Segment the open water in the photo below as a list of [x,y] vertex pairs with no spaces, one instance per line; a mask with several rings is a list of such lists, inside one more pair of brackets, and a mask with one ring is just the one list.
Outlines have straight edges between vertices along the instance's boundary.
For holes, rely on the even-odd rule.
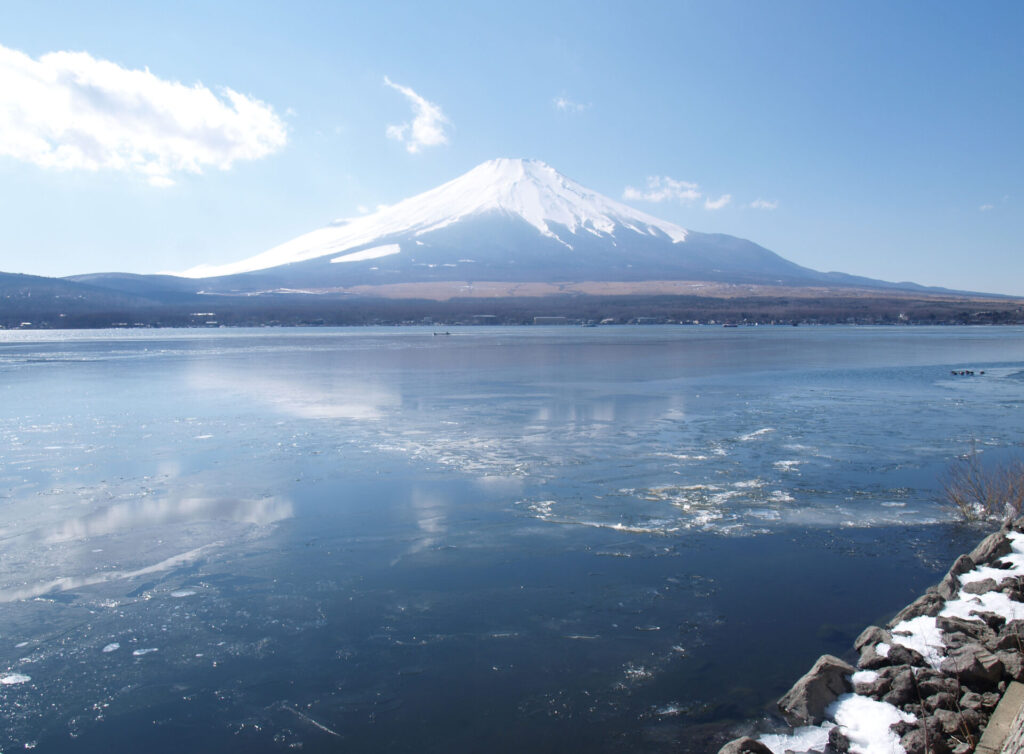
[[0,750],[198,752],[709,751],[742,721],[760,717],[821,652],[844,653],[864,625],[885,619],[926,587],[982,535],[942,505],[939,478],[953,458],[974,448],[986,458],[1009,458],[1024,445],[1024,331],[1020,328],[530,328],[410,328],[0,332]]

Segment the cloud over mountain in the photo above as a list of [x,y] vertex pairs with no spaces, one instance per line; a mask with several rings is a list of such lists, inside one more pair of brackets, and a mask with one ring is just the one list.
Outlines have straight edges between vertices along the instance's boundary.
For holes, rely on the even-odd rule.
[[0,154],[49,169],[68,170],[111,170],[142,175],[154,186],[171,186],[177,173],[202,173],[205,168],[229,169],[236,161],[262,158],[282,148],[287,142],[287,128],[272,106],[224,86],[218,95],[200,83],[190,86],[161,78],[147,70],[129,69],[113,62],[95,58],[85,52],[52,52],[35,59],[21,52],[0,46]]
[[643,201],[655,203],[666,201],[678,201],[682,203],[688,203],[696,201],[702,197],[702,193],[698,189],[698,184],[691,182],[677,180],[666,176],[650,176],[647,180],[647,190],[626,186],[622,197],[628,201]]
[[387,126],[386,133],[388,137],[403,143],[409,153],[417,153],[424,147],[441,145],[449,142],[445,127],[451,123],[444,114],[440,106],[425,99],[411,88],[393,82],[386,75],[384,81],[385,85],[403,94],[408,100],[413,109],[414,116],[411,122]]

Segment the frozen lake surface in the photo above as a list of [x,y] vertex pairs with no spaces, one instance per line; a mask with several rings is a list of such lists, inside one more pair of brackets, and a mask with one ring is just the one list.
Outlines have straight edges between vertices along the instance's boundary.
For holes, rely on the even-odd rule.
[[990,458],[1010,456],[1024,444],[1024,331],[1020,328],[533,328],[453,328],[448,337],[423,328],[0,332],[0,749],[83,752],[135,749],[153,752],[396,751],[708,751],[729,724],[761,715],[822,652],[844,653],[865,624],[883,620],[931,583],[983,533],[959,524],[941,503],[938,478],[953,458],[975,446]]

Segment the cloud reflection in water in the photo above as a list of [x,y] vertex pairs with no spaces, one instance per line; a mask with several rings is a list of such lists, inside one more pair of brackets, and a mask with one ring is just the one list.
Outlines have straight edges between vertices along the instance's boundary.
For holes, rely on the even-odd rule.
[[259,401],[286,415],[302,419],[335,419],[374,420],[382,418],[389,409],[397,408],[401,403],[400,394],[395,388],[383,382],[371,382],[364,379],[334,379],[330,374],[312,375],[291,372],[276,376],[204,364],[190,375],[191,385],[204,390],[240,394]]
[[63,521],[50,533],[42,538],[49,543],[64,542],[109,535],[154,526],[183,524],[204,521],[225,521],[264,526],[292,517],[293,507],[290,501],[273,498],[255,500],[186,498],[157,500],[149,499],[111,506],[80,517]]

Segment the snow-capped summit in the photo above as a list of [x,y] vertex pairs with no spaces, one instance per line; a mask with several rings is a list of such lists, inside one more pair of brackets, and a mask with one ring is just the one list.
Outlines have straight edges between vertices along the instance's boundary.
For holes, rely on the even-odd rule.
[[234,293],[300,290],[311,292],[423,283],[473,284],[493,281],[512,291],[516,283],[688,281],[801,285],[805,284],[846,285],[879,283],[801,267],[752,242],[722,234],[699,233],[659,219],[590,190],[537,160],[497,159],[483,163],[450,182],[365,216],[341,220],[241,261],[222,265],[199,265],[181,275],[201,280],[202,291]]
[[[685,241],[686,229],[636,210],[586,188],[562,175],[542,161],[501,158],[482,163],[463,175],[436,188],[367,215],[338,221],[250,258],[226,265],[200,265],[179,274],[193,278],[232,275],[335,255],[399,235],[419,237],[444,228],[467,218],[497,212],[522,219],[546,237],[572,248],[574,235],[584,232],[600,237],[625,229],[648,235],[663,235],[674,242]],[[349,260],[364,261],[388,255],[382,253]]]

